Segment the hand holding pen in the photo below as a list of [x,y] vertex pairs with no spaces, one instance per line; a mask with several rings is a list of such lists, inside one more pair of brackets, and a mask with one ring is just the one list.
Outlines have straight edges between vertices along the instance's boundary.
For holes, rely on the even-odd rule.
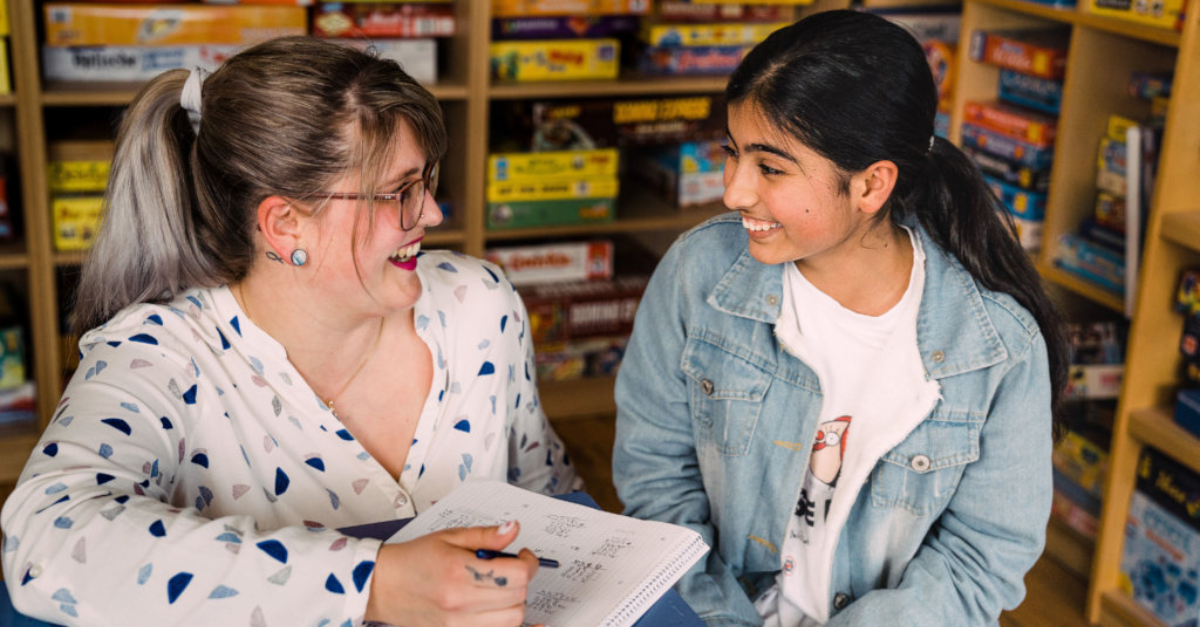
[[[489,560],[495,558],[518,558],[518,554],[487,549],[478,549],[474,552],[479,559]],[[538,562],[540,567],[549,568],[558,568],[560,565],[557,560],[540,557],[538,557]]]

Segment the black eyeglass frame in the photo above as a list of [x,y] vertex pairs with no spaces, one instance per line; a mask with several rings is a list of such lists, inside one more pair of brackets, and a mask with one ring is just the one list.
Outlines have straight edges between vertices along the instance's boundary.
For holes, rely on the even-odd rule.
[[[328,199],[349,200],[365,200],[369,199],[375,202],[396,202],[398,210],[398,220],[401,230],[406,232],[413,229],[423,216],[424,201],[426,195],[435,195],[440,171],[439,164],[435,164],[427,168],[421,178],[412,180],[402,185],[393,192],[382,194],[367,194],[344,192],[330,192],[322,194]],[[400,197],[418,183],[423,183],[426,192],[420,195],[418,210],[416,217],[411,224],[406,226],[404,222],[405,212],[401,202]]]

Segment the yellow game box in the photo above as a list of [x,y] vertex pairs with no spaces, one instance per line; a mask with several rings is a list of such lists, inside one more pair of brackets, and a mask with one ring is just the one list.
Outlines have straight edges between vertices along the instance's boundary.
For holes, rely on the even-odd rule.
[[611,15],[621,14],[626,15],[645,15],[650,11],[651,0],[492,0],[492,18],[503,18],[561,16],[567,15],[578,16]]
[[1093,14],[1122,19],[1136,23],[1176,30],[1181,30],[1182,24],[1181,14],[1184,8],[1185,0],[1090,0],[1087,4],[1087,10]]
[[522,41],[509,41],[490,44],[492,77],[499,80],[518,81],[539,81],[593,79],[616,79],[619,71],[620,44],[618,39],[595,39]]
[[51,208],[54,236],[54,243],[57,250],[62,252],[87,250],[91,245],[99,229],[103,203],[103,197],[98,195],[80,195],[76,196],[56,196],[51,198]]
[[641,38],[647,44],[653,46],[699,46],[722,45],[752,45],[760,42],[775,31],[792,23],[781,21],[761,23],[739,23],[649,24],[642,29]]
[[616,175],[598,178],[572,179],[546,179],[530,181],[514,181],[489,183],[487,187],[487,202],[492,203],[544,200],[563,200],[585,198],[613,198],[618,195],[619,185]]
[[[7,52],[7,37],[0,37],[0,94],[8,94],[12,93],[12,86],[9,60]],[[4,0],[0,0],[1,5]]]
[[220,6],[196,4],[173,4],[151,5],[118,4],[48,3],[44,7],[46,44],[54,46],[214,44],[249,44],[283,35],[302,35],[307,33],[307,13],[304,7],[272,5],[240,5]]
[[573,178],[595,178],[618,175],[619,150],[615,148],[607,149],[539,152],[499,153],[490,155],[488,161],[488,182],[537,179],[546,177]]
[[52,141],[47,147],[47,187],[53,193],[103,192],[106,188],[113,155],[115,148],[113,142],[105,140]]
[[11,33],[7,7],[7,1],[3,2],[0,2],[0,36],[6,36]]

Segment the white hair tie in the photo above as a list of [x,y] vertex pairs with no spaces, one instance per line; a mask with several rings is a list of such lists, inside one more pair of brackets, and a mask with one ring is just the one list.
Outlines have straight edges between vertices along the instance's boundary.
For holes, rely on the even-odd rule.
[[194,131],[198,135],[200,128],[202,109],[202,85],[209,72],[199,67],[194,67],[182,88],[180,99],[180,105],[187,113]]

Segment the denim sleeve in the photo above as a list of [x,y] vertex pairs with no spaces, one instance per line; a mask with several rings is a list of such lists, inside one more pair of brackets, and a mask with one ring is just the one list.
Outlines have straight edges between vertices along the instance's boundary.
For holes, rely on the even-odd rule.
[[691,300],[681,269],[686,267],[681,239],[671,248],[656,269],[639,306],[632,335],[616,382],[617,423],[612,475],[626,515],[682,525],[698,531],[712,549],[705,558],[684,575],[676,587],[684,599],[710,627],[759,625],[763,622],[733,574],[722,559],[716,543],[717,531],[711,523],[709,501],[704,486],[690,418],[687,383],[680,366],[687,333],[689,304],[703,300]]
[[929,533],[895,589],[878,589],[862,596],[826,623],[826,627],[890,625],[894,627],[935,625],[994,626],[1002,610],[1015,608],[1025,596],[1024,576],[1042,554],[1052,498],[1050,383],[1044,339],[1035,331],[1023,356],[1017,357],[996,387],[990,410],[980,436],[980,458],[968,466],[947,508]]

